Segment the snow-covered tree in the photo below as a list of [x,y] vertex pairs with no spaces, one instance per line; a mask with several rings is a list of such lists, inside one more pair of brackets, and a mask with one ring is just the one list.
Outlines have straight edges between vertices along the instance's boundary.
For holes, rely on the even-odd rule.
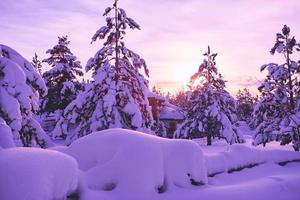
[[[148,82],[143,75],[150,76],[145,61],[137,54],[125,47],[124,38],[125,34],[128,27],[132,29],[140,29],[139,25],[132,19],[128,17],[125,11],[117,6],[117,0],[112,7],[106,8],[103,15],[106,16],[106,24],[97,31],[92,38],[92,43],[99,39],[104,41],[103,46],[88,62],[86,66],[86,71],[93,71],[92,76],[93,80],[87,86],[84,92],[77,97],[65,110],[54,131],[56,136],[68,135],[72,126],[69,124],[76,124],[76,127],[68,137],[71,141],[92,132],[110,128],[118,127],[149,132],[153,122],[151,111],[147,97],[148,86]],[[140,72],[141,68],[144,71]]]
[[280,64],[272,63],[266,64],[261,67],[261,71],[266,70],[268,71],[267,76],[259,88],[262,98],[255,110],[254,121],[257,128],[256,129],[254,144],[257,145],[263,143],[264,145],[268,142],[276,139],[281,140],[283,144],[293,142],[295,150],[299,150],[300,130],[292,128],[300,124],[300,120],[296,120],[299,112],[297,105],[297,102],[299,98],[299,93],[300,89],[299,85],[300,69],[300,63],[292,60],[291,56],[295,50],[300,51],[300,44],[297,43],[295,37],[290,37],[290,29],[288,26],[284,25],[282,32],[276,34],[276,43],[270,51],[272,55],[276,53],[282,54],[284,58],[284,63]]
[[182,138],[205,137],[207,138],[207,145],[212,145],[212,138],[223,138],[230,144],[239,142],[243,142],[243,138],[239,133],[235,124],[237,117],[235,113],[236,107],[235,99],[225,90],[225,82],[222,76],[218,72],[215,59],[217,55],[216,53],[211,53],[208,46],[208,51],[203,55],[206,57],[196,73],[191,77],[190,84],[190,88],[191,90],[189,96],[190,107],[187,114],[185,122],[178,128],[174,135],[175,138]]
[[0,47],[0,122],[1,134],[6,134],[5,138],[10,138],[6,136],[11,132],[13,134],[13,138],[17,146],[34,146],[38,145],[44,148],[52,144],[38,122],[33,118],[33,114],[38,107],[38,103],[39,95],[43,96],[47,94],[47,89],[41,76],[36,71],[32,65],[17,52],[9,47],[1,44]]
[[238,119],[243,121],[250,122],[251,118],[257,98],[253,97],[250,92],[247,88],[242,89],[244,90],[239,90],[236,96],[237,108],[237,113]]
[[31,63],[33,67],[37,70],[40,75],[42,75],[42,64],[40,60],[39,60],[37,55],[36,52],[33,58]]
[[75,99],[78,93],[82,90],[82,84],[78,81],[77,76],[83,76],[82,67],[80,63],[68,47],[70,43],[67,36],[58,37],[58,44],[51,49],[47,50],[46,54],[50,54],[49,58],[42,60],[50,65],[51,69],[43,74],[44,79],[48,88],[48,94],[42,99],[41,103],[41,107],[40,111],[42,115],[47,115],[51,113],[55,113],[59,115],[66,108],[69,103]]
[[174,95],[170,95],[168,98],[169,102],[179,107],[182,111],[186,112],[189,108],[189,101],[187,101],[188,99],[188,92],[183,90],[181,90],[177,91]]
[[297,98],[297,104],[294,112],[288,116],[288,119],[287,116],[282,124],[282,129],[281,127],[282,134],[280,138],[282,144],[287,144],[291,142],[293,143],[293,146],[296,152],[300,150],[300,95],[298,95]]
[[279,129],[280,129],[279,125],[282,118],[285,114],[284,110],[281,110],[282,106],[279,101],[275,99],[273,94],[269,93],[263,93],[259,101],[254,108],[252,116],[252,119],[249,126],[255,129],[255,137],[254,144],[263,144],[265,147],[266,143],[267,143],[271,141],[276,140],[279,133]]
[[149,91],[148,96],[149,104],[151,108],[151,111],[153,119],[153,123],[151,127],[151,131],[155,133],[156,133],[157,136],[163,137],[167,137],[167,131],[165,127],[165,125],[160,119],[160,114],[163,110],[165,105],[168,101],[169,100],[165,97],[165,93],[159,88],[156,88],[154,85],[152,88],[152,92]]

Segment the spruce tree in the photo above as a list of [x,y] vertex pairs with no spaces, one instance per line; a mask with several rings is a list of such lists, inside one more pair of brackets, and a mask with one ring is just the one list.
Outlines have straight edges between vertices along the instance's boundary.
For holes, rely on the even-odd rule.
[[[47,94],[47,89],[41,76],[38,74],[33,66],[17,52],[9,47],[4,45],[0,45],[0,121],[1,125],[0,129],[1,139],[9,139],[9,134],[13,134],[13,139],[16,145],[29,147],[38,145],[43,148],[51,146],[51,142],[38,122],[33,117],[34,113],[38,108],[38,104],[39,96],[43,96]],[[5,142],[7,147],[10,142],[9,141]],[[6,135],[4,138],[2,134]],[[3,141],[1,141],[2,145]]]
[[297,104],[299,97],[299,83],[300,67],[299,62],[294,61],[291,57],[295,50],[300,52],[300,44],[297,43],[295,37],[291,37],[290,32],[290,28],[285,24],[281,32],[276,34],[276,41],[270,52],[273,56],[276,52],[283,55],[284,63],[280,64],[272,63],[266,64],[261,67],[261,71],[266,70],[268,71],[267,77],[259,88],[262,98],[256,108],[254,117],[256,126],[256,131],[254,137],[254,144],[257,145],[263,143],[264,145],[268,142],[274,140],[280,140],[283,145],[293,141],[294,150],[299,150],[300,146],[300,131],[296,128],[300,126],[300,120],[296,119],[299,114],[299,110]]
[[33,58],[31,63],[32,65],[37,71],[41,76],[42,74],[42,64],[40,60],[39,60],[37,55],[36,52]]
[[151,99],[150,102],[149,101],[151,108],[152,112],[153,122],[151,129],[157,136],[163,137],[167,137],[167,131],[165,127],[165,125],[160,119],[160,115],[164,108],[168,102],[168,100],[165,95],[165,94],[160,88],[156,88],[154,85],[152,88],[152,92],[150,93],[152,98],[154,97],[154,98],[151,105]]
[[[140,26],[132,19],[128,17],[124,9],[118,7],[116,0],[112,7],[106,8],[103,16],[106,16],[106,24],[97,31],[92,38],[92,42],[99,40],[103,40],[104,42],[101,48],[88,62],[86,66],[86,71],[92,71],[92,80],[87,86],[84,92],[66,108],[62,116],[55,129],[54,134],[57,136],[68,135],[68,141],[70,142],[77,138],[88,134],[92,132],[116,127],[137,130],[145,132],[149,132],[153,122],[151,111],[147,97],[148,90],[148,82],[143,75],[150,76],[145,61],[140,56],[125,46],[124,39],[127,28],[136,29],[140,29]],[[72,124],[76,124],[72,134],[69,134]]]
[[48,58],[42,61],[50,65],[51,69],[43,74],[44,79],[48,88],[48,94],[42,99],[41,103],[41,107],[40,111],[42,115],[48,115],[51,113],[55,113],[59,115],[67,106],[71,101],[75,99],[77,95],[82,89],[81,83],[77,80],[78,76],[83,76],[82,68],[80,63],[68,47],[70,43],[67,36],[58,37],[58,44],[51,49],[50,49],[45,52],[51,56]]
[[190,90],[189,99],[190,105],[185,122],[177,130],[174,135],[175,138],[184,138],[207,137],[207,145],[212,145],[212,138],[223,138],[230,144],[239,142],[243,142],[243,138],[239,133],[237,127],[234,125],[237,119],[235,112],[236,108],[236,103],[234,99],[225,89],[225,82],[222,76],[218,72],[215,59],[218,54],[210,52],[210,47],[208,47],[208,51],[204,54],[205,58],[203,62],[199,67],[197,72],[191,77],[190,84]]
[[264,147],[268,142],[269,142],[277,139],[280,132],[280,124],[281,120],[285,114],[285,110],[282,110],[282,105],[280,101],[276,99],[272,93],[263,92],[262,91],[261,96],[259,101],[254,108],[251,122],[250,123],[250,127],[255,129],[254,134],[254,140],[253,145],[263,144]]
[[188,98],[188,92],[187,92],[182,89],[182,90],[177,91],[174,95],[170,95],[168,98],[169,102],[177,106],[184,112],[186,112],[189,108],[190,106],[188,100],[187,102]]
[[256,98],[251,95],[250,91],[246,88],[242,89],[244,90],[239,90],[236,96],[237,106],[237,113],[238,119],[242,121],[246,121],[248,124],[251,120],[251,119],[254,108],[256,102]]

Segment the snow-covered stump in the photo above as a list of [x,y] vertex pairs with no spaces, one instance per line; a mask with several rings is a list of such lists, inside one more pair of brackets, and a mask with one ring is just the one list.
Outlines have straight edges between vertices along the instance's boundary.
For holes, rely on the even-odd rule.
[[0,200],[7,200],[58,200],[67,199],[67,196],[76,191],[78,187],[78,167],[74,158],[56,151],[31,148],[11,148],[9,149],[0,150]]
[[201,149],[195,142],[186,140],[173,140],[161,138],[131,130],[119,129],[110,129],[90,134],[75,141],[66,149],[60,150],[72,156],[77,160],[79,167],[83,172],[83,178],[86,182],[86,186],[89,190],[96,191],[110,191],[117,195],[124,194],[136,194],[147,195],[152,193],[155,194],[166,192],[172,187],[188,188],[202,185],[207,183],[207,174]]

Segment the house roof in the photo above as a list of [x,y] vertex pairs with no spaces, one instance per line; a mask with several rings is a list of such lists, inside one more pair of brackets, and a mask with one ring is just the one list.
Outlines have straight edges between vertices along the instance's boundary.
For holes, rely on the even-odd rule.
[[160,113],[159,115],[159,119],[164,120],[162,119],[168,120],[166,119],[173,120],[184,120],[184,116],[182,112],[180,112],[179,108],[174,105],[170,104],[171,103],[166,103],[163,109]]
[[161,101],[165,101],[166,100],[165,97],[164,97],[153,92],[148,90],[147,93],[147,97],[149,98],[153,98]]

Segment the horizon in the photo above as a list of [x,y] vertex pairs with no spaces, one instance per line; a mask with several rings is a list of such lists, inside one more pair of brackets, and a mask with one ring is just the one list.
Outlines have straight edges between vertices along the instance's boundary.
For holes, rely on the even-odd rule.
[[[257,88],[259,81],[263,79],[265,74],[260,72],[260,66],[267,63],[274,62],[283,63],[283,58],[276,53],[273,57],[269,52],[275,41],[275,34],[280,31],[285,23],[291,27],[291,36],[300,37],[300,25],[297,21],[300,15],[300,2],[293,0],[287,4],[283,1],[258,1],[252,2],[226,0],[221,2],[217,1],[203,1],[191,0],[183,2],[177,1],[164,1],[158,0],[148,1],[127,0],[129,1],[120,1],[120,6],[126,10],[129,17],[133,18],[141,27],[140,31],[128,31],[128,36],[125,40],[127,47],[133,50],[146,60],[150,73],[150,88],[155,86],[165,92],[169,91],[174,94],[178,90],[185,88],[191,75],[196,72],[203,59],[202,55],[210,44],[212,52],[218,53],[216,60],[219,71],[227,82],[227,89],[234,97],[239,89],[248,88],[252,94],[258,94]],[[17,2],[12,0],[5,0],[0,2],[0,7],[2,11],[0,18],[2,22],[0,32],[2,39],[2,43],[15,49],[30,62],[36,51],[41,61],[48,56],[44,53],[57,43],[57,36],[68,35],[71,42],[70,49],[81,63],[84,69],[87,60],[94,55],[101,46],[101,41],[90,44],[92,35],[104,24],[103,12],[105,8],[112,5],[112,1],[105,0],[100,2],[92,0],[85,1],[81,0],[67,0],[63,2],[56,0],[51,1],[27,0],[21,0]],[[42,71],[50,69],[46,67]]]

